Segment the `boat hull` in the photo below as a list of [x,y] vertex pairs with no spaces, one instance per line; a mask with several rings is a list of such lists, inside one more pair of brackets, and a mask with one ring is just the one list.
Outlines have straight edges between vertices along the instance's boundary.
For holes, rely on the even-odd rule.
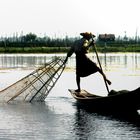
[[77,100],[77,105],[81,107],[85,108],[89,110],[96,111],[123,111],[127,112],[130,111],[135,111],[139,109],[140,109],[140,88],[137,88],[136,90],[125,92],[120,92],[114,95],[104,96],[106,97],[99,96],[92,94],[91,94],[84,90],[85,91],[80,92],[80,94],[79,94],[73,91],[75,90],[69,90],[74,98]]

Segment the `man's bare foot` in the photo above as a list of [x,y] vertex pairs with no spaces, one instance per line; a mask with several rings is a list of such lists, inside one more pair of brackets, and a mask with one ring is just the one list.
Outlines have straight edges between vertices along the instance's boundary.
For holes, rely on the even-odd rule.
[[110,80],[106,79],[107,82],[110,86],[112,84]]
[[82,90],[78,89],[76,90],[74,91],[76,92],[80,92]]

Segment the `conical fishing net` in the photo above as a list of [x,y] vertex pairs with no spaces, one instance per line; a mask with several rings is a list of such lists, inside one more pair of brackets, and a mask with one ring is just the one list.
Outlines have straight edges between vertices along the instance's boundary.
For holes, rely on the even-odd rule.
[[47,63],[43,66],[34,71],[25,77],[8,87],[1,91],[0,92],[0,101],[9,102],[13,100],[20,101],[25,101],[29,102],[34,101],[44,101],[46,97],[57,81],[61,75],[65,67],[64,61],[65,60],[59,57],[55,57],[51,62]]

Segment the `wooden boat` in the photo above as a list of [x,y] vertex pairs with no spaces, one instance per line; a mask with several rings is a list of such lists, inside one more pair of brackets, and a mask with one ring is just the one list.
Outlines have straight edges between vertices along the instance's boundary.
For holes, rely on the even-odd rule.
[[75,90],[69,89],[69,90],[72,95],[77,101],[78,105],[85,108],[89,110],[98,111],[117,111],[115,110],[122,111],[138,111],[136,110],[140,109],[140,87],[134,90],[130,91],[123,90],[118,92],[113,90],[112,90],[108,96],[100,96],[93,94],[90,93],[85,90],[81,90],[81,92],[75,92]]

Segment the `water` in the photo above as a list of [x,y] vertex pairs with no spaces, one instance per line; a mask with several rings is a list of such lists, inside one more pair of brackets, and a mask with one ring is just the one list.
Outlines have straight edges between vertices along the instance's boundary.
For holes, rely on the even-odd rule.
[[[91,140],[95,139],[100,140],[139,140],[140,136],[140,119],[139,115],[133,114],[126,114],[126,116],[119,115],[113,114],[105,114],[90,112],[80,108],[76,105],[76,101],[72,97],[68,91],[68,88],[76,89],[75,74],[75,66],[74,59],[70,58],[65,71],[60,78],[56,85],[52,90],[44,103],[14,103],[6,104],[0,103],[0,139],[4,140],[17,140],[21,139],[50,140]],[[112,85],[108,88],[119,90],[123,89],[127,89],[131,90],[139,87],[140,77],[140,53],[118,54],[100,54],[100,59],[105,72],[108,78],[112,80]],[[0,57],[0,89],[2,89],[14,82],[23,77],[29,73],[37,67],[47,61],[51,59],[52,55],[47,55],[43,54],[37,55],[29,55],[25,54],[21,55],[6,55],[2,54]],[[101,95],[106,95],[107,93],[102,77],[98,73],[82,79],[82,88],[83,88],[93,93],[93,92]],[[96,57],[91,54],[91,58],[96,61]],[[62,54],[59,55],[63,56]]]

